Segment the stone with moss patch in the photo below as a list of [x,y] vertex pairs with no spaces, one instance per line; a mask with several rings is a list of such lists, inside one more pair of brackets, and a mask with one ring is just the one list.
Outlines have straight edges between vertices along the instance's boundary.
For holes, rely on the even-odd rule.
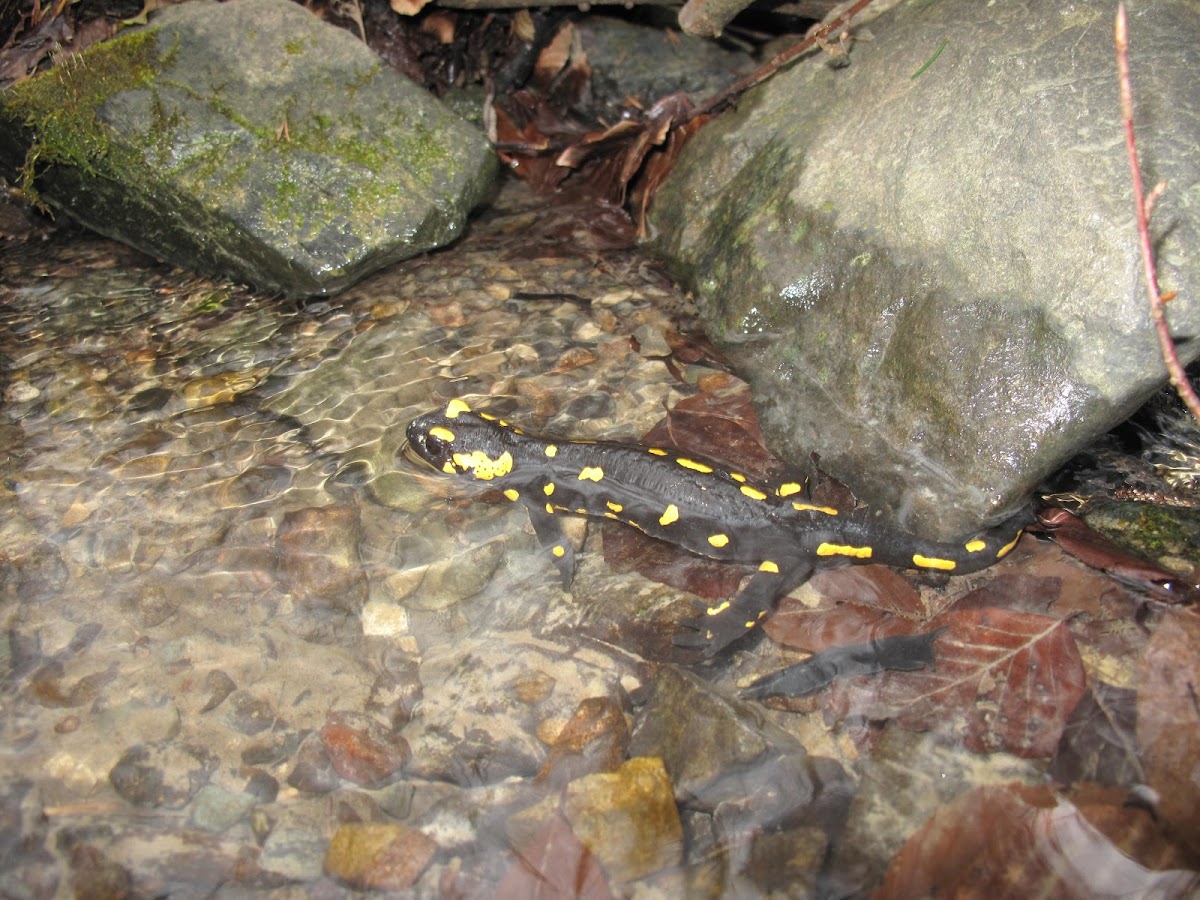
[[386,67],[364,44],[285,0],[236,0],[223,4],[194,0],[159,13],[147,28],[133,30],[71,59],[63,66],[10,88],[0,98],[0,160],[31,194],[93,228],[168,261],[296,297],[335,293],[380,267],[446,243],[458,235],[470,210],[489,197],[497,165],[484,137],[417,85]]

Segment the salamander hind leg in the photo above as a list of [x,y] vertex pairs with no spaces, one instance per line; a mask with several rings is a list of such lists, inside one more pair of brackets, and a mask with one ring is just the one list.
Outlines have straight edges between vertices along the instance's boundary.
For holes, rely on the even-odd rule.
[[678,635],[673,640],[673,645],[686,649],[700,650],[705,658],[710,658],[756,629],[772,610],[778,598],[806,580],[813,573],[811,564],[800,564],[780,572],[762,569],[753,576],[743,591],[733,598],[710,606],[702,604],[702,615],[681,620],[679,624],[694,631]]

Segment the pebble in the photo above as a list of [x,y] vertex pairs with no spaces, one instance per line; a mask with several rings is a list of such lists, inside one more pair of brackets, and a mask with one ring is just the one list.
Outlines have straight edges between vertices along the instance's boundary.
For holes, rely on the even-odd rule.
[[411,887],[430,862],[438,848],[434,841],[419,831],[400,824],[355,823],[341,825],[334,834],[324,858],[324,871],[357,890],[380,891],[400,891]]
[[147,808],[179,808],[187,804],[205,783],[216,766],[216,759],[205,750],[167,741],[155,744],[135,746],[127,750],[109,773],[109,781],[120,796],[132,805]]
[[364,714],[349,712],[332,712],[320,733],[321,741],[334,771],[342,777],[365,787],[379,787],[398,775],[411,754],[407,743],[403,738],[388,732],[382,725]]
[[255,797],[246,793],[233,793],[215,785],[209,784],[201,788],[197,793],[192,803],[189,821],[192,825],[204,831],[216,833],[224,832],[243,819],[255,803]]

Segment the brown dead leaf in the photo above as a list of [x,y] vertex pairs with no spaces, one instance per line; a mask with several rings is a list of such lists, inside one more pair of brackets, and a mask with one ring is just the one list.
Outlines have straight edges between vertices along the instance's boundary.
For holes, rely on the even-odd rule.
[[1144,653],[1138,685],[1137,742],[1146,772],[1146,782],[1159,794],[1158,814],[1193,853],[1200,854],[1200,783],[1196,780],[1200,763],[1200,675],[1196,666],[1200,657],[1200,614],[1194,609],[1167,612],[1155,630]]
[[1137,751],[1135,734],[1136,712],[1136,692],[1099,682],[1088,690],[1068,720],[1050,768],[1051,775],[1061,784],[1087,782],[1130,788],[1145,781],[1145,776]]
[[556,812],[528,845],[519,849],[520,858],[512,864],[496,886],[495,896],[500,900],[536,897],[554,898],[567,897],[583,900],[611,900],[612,896],[604,871],[595,857],[575,834],[565,817]]
[[946,628],[935,643],[936,669],[910,673],[889,673],[879,678],[846,680],[835,685],[831,698],[838,715],[858,714],[874,720],[897,718],[903,726],[917,730],[961,728],[964,745],[973,752],[1003,751],[1030,758],[1048,757],[1054,752],[1067,720],[1085,690],[1086,680],[1081,657],[1065,621],[1000,609],[979,610],[952,610],[929,621],[926,629]]
[[913,633],[918,627],[917,623],[893,616],[884,611],[854,606],[840,606],[830,609],[806,609],[794,601],[788,600],[786,606],[769,619],[765,626],[766,633],[774,641],[782,645],[814,653],[844,645],[866,643],[873,639]]
[[399,15],[404,16],[413,16],[420,12],[427,4],[430,0],[389,0],[389,4],[392,10]]
[[[457,21],[454,15],[444,12],[438,12],[425,17],[421,22],[420,29],[423,33],[433,35],[442,46],[453,44],[456,36]],[[420,0],[422,6],[429,0]],[[401,0],[393,0],[393,2],[401,2]],[[411,0],[403,0],[403,2],[411,2]]]
[[1092,529],[1082,520],[1065,510],[1054,508],[1039,515],[1039,524],[1065,551],[1086,564],[1102,571],[1123,582],[1150,593],[1159,601],[1176,603],[1193,602],[1200,598],[1200,590],[1180,578],[1179,574],[1163,568],[1126,550]]
[[[1088,795],[1086,805],[1078,806],[1045,786],[1012,785],[975,788],[936,813],[910,837],[892,861],[882,884],[873,895],[873,900],[920,897],[998,898],[1132,896],[1184,897],[1200,889],[1200,875],[1181,868],[1183,862],[1144,810],[1120,805],[1124,794]],[[1164,861],[1171,867],[1158,870],[1150,866]]]

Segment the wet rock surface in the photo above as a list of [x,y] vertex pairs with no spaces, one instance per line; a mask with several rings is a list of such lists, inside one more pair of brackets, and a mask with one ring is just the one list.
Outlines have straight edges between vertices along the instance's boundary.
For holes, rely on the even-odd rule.
[[[948,540],[1010,510],[1072,454],[1131,413],[1164,380],[1164,369],[1138,272],[1138,252],[1113,59],[1113,8],[1100,2],[1064,7],[1027,3],[988,6],[947,0],[935,3],[899,3],[870,27],[874,39],[854,42],[844,67],[816,53],[739,99],[737,111],[706,127],[689,143],[651,210],[658,246],[695,291],[708,333],[752,386],[768,447],[797,466],[815,449],[826,469],[914,531]],[[1155,211],[1153,231],[1161,279],[1180,286],[1200,283],[1196,236],[1200,226],[1184,187],[1198,180],[1196,95],[1187,89],[1200,38],[1194,7],[1184,1],[1149,5],[1131,18],[1133,87],[1141,155],[1172,185]],[[1173,334],[1189,336],[1200,326],[1200,306],[1194,297],[1170,312]],[[1180,356],[1194,359],[1198,348],[1185,340]]]
[[242,0],[221,4],[194,0],[156,12],[146,29],[132,30],[0,95],[0,153],[11,174],[31,160],[41,198],[90,227],[178,265],[296,297],[336,293],[379,268],[449,242],[461,232],[468,213],[489,196],[498,166],[486,139],[418,85],[385,66],[363,43],[286,0]]

